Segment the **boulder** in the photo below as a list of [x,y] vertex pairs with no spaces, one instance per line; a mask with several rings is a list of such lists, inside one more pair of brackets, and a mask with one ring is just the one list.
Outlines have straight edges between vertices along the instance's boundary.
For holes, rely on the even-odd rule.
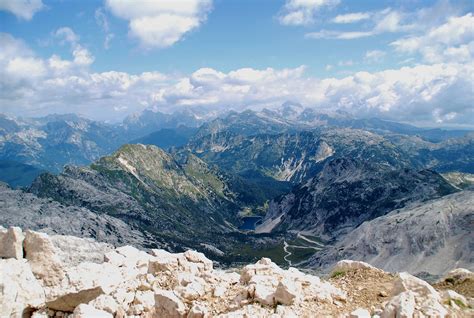
[[392,295],[397,295],[401,293],[406,291],[410,291],[414,293],[415,297],[424,298],[429,297],[433,297],[440,300],[440,296],[432,286],[428,283],[406,272],[398,273],[398,279],[395,281],[393,290],[392,291]]
[[0,312],[2,316],[9,317],[16,317],[20,318],[29,313],[31,314],[34,310],[43,306],[45,302],[45,297],[43,289],[33,274],[30,265],[24,260],[19,260],[12,258],[0,260]]
[[102,310],[108,312],[112,314],[115,314],[118,308],[118,304],[117,303],[113,297],[109,295],[101,295],[99,296],[88,303],[90,305],[97,309]]
[[132,246],[122,246],[115,250],[117,254],[124,256],[124,262],[121,266],[142,268],[145,269],[145,274],[148,269],[148,263],[152,256],[144,251],[141,251]]
[[213,269],[213,265],[212,261],[206,258],[204,254],[196,251],[190,250],[189,250],[184,253],[184,255],[188,261],[193,263],[202,264],[205,271],[209,271]]
[[359,261],[346,260],[342,260],[336,263],[336,264],[331,271],[331,276],[339,272],[345,272],[353,270],[362,269],[367,269],[371,270],[382,271],[381,270],[367,263]]
[[154,311],[157,317],[161,317],[178,318],[185,317],[187,309],[183,302],[181,300],[174,292],[166,290],[155,290],[155,306]]
[[424,281],[407,273],[403,272],[398,274],[398,278],[395,282],[392,294],[396,296],[404,293],[402,300],[411,299],[411,296],[408,296],[407,293],[413,295],[415,302],[415,311],[416,311],[426,316],[444,317],[449,313],[442,304],[442,300],[440,295],[431,285]]
[[71,311],[77,306],[82,303],[87,303],[93,300],[103,294],[109,294],[118,287],[124,279],[120,269],[108,263],[99,264],[93,263],[81,263],[80,265],[67,269],[64,280],[55,286],[51,287],[45,288],[46,296],[46,301],[49,308],[62,311]]
[[258,302],[263,305],[273,306],[275,303],[275,298],[274,294],[275,292],[275,288],[265,284],[258,284],[255,286],[254,293],[254,300]]
[[274,295],[276,303],[279,303],[285,305],[292,305],[295,301],[302,293],[301,287],[293,280],[287,279],[283,279],[285,280],[280,281],[277,287]]
[[173,254],[161,249],[152,249],[151,254],[156,257],[150,258],[148,269],[148,273],[152,274],[156,274],[160,272],[169,271],[175,271],[179,269],[180,264],[187,260],[186,259],[183,254]]
[[47,234],[27,230],[25,233],[24,245],[25,257],[29,262],[33,273],[39,279],[41,284],[45,287],[51,287],[59,284],[65,276],[63,265],[58,256],[57,251],[50,238]]
[[73,318],[113,318],[113,315],[105,311],[104,311],[97,309],[90,305],[86,304],[80,304],[74,309],[72,317]]
[[23,243],[24,237],[23,233],[21,229],[17,227],[11,227],[7,230],[0,230],[0,258],[10,258],[23,259]]
[[349,314],[349,318],[371,318],[370,312],[368,310],[361,308],[360,308],[353,311]]
[[385,307],[381,317],[384,318],[412,318],[415,311],[416,304],[415,301],[415,294],[410,291],[405,291],[392,298],[389,302]]
[[196,303],[191,308],[187,316],[187,318],[203,318],[208,317],[208,310],[206,306],[202,304]]
[[257,275],[262,276],[281,277],[283,273],[283,269],[279,267],[268,258],[263,258],[257,262],[257,263],[245,266],[242,270],[240,279],[241,283],[249,283],[253,276]]
[[452,306],[451,302],[453,301],[458,304],[460,303],[465,307],[466,307],[470,304],[469,303],[465,297],[452,290],[444,290],[441,292],[441,296],[444,303],[450,303]]
[[55,235],[51,235],[50,239],[55,248],[56,254],[64,267],[69,267],[76,266],[83,262],[102,263],[104,262],[104,255],[113,249],[112,245],[98,242],[91,238],[80,238],[72,236]]
[[470,271],[467,269],[462,268],[458,268],[453,270],[452,270],[445,275],[442,279],[442,281],[450,280],[455,281],[462,281],[466,279],[469,279],[474,280],[474,273]]
[[133,301],[133,304],[137,305],[138,304],[142,306],[144,312],[149,312],[153,311],[155,304],[155,294],[154,292],[150,290],[151,291],[137,291],[135,295],[135,297]]

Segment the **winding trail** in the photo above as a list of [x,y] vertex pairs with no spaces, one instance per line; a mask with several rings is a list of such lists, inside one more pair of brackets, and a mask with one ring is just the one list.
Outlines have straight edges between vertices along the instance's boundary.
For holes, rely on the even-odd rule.
[[321,243],[313,240],[309,239],[302,234],[298,232],[297,237],[302,239],[310,243],[316,244],[317,245],[321,247],[322,249],[324,246],[325,245]]
[[[291,245],[286,242],[286,240],[284,240],[284,244],[283,248],[286,255],[285,254],[284,259],[288,264],[288,266],[292,266],[292,262],[289,258],[292,254],[293,253],[289,251],[288,247],[294,248],[311,249],[315,249],[313,250],[317,251],[321,250],[324,246],[325,245],[321,243],[310,239],[306,237],[302,234],[301,233],[297,233],[297,238],[300,238],[305,241],[312,244],[317,245],[315,246],[309,246]],[[302,261],[294,265],[302,264],[306,261]]]
[[285,241],[284,242],[284,248],[283,246],[284,252],[287,254],[284,256],[284,260],[289,264],[287,265],[292,266],[292,264],[291,260],[290,260],[286,258],[292,255],[292,253],[288,251],[289,244]]

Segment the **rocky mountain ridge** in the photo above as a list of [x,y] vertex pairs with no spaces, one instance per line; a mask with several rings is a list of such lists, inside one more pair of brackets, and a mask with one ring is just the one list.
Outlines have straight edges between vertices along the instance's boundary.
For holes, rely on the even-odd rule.
[[[472,146],[466,145],[456,146],[457,141],[440,145],[444,141],[466,137],[468,131],[418,128],[413,126],[376,119],[356,119],[346,114],[335,113],[327,114],[320,113],[313,109],[292,103],[287,103],[271,110],[218,113],[197,109],[187,109],[168,114],[153,110],[146,110],[141,113],[129,116],[122,123],[112,124],[94,121],[73,114],[51,115],[40,118],[14,118],[0,114],[0,160],[8,160],[31,165],[37,168],[53,172],[60,172],[65,164],[86,165],[105,155],[109,154],[123,144],[134,141],[151,143],[165,148],[182,145],[192,138],[196,140],[221,133],[227,133],[243,136],[253,136],[261,134],[270,134],[293,133],[306,130],[338,128],[360,129],[373,132],[384,136],[394,134],[411,138],[410,143],[417,138],[429,144],[429,148],[417,146],[415,150],[429,155],[425,164],[431,167],[441,166],[444,172],[459,166],[464,170],[469,167],[469,156],[465,156],[452,165],[444,166],[447,156],[452,160],[464,152],[466,147],[472,152]],[[448,153],[444,151],[445,146],[449,148]],[[169,141],[160,140],[172,137]],[[471,135],[467,140],[473,140]]]
[[415,203],[364,223],[350,232],[339,241],[316,253],[310,260],[310,267],[330,269],[339,259],[363,260],[387,271],[407,271],[413,273],[424,273],[437,276],[443,275],[453,267],[464,267],[474,271],[474,256],[473,252],[474,238],[472,231],[474,223],[474,191],[469,190],[459,192],[428,201]]
[[318,235],[326,239],[333,239],[341,236],[364,222],[381,216],[393,210],[404,206],[412,202],[423,201],[452,193],[456,190],[438,174],[432,171],[426,170],[419,171],[409,168],[398,169],[386,164],[351,158],[338,158],[326,163],[321,171],[308,181],[297,186],[288,194],[279,197],[270,202],[268,210],[263,222],[257,228],[256,232],[283,231],[294,230]]

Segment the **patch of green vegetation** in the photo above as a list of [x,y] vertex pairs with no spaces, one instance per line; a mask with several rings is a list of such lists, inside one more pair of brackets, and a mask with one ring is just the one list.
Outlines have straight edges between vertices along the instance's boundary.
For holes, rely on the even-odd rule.
[[284,259],[285,254],[283,247],[283,243],[263,248],[255,248],[254,246],[246,245],[239,246],[238,249],[235,249],[235,254],[243,255],[249,258],[253,261],[256,261],[264,257],[270,258],[274,262],[281,266],[282,265],[287,265],[287,263]]
[[345,275],[345,272],[343,271],[335,271],[335,272],[331,274],[331,278],[336,278],[341,277]]
[[446,300],[445,300],[444,304],[451,306],[452,304],[452,302],[462,309],[466,309],[471,307],[467,305],[462,302],[461,300],[457,299],[450,298]]
[[288,251],[292,253],[288,258],[293,263],[298,263],[306,261],[316,252],[316,250],[312,248],[299,248],[287,247]]

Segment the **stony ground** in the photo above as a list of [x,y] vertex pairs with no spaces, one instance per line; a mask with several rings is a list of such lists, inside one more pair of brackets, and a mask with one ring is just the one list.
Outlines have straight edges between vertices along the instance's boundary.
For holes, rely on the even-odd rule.
[[185,317],[189,318],[206,317],[435,317],[470,317],[474,316],[472,292],[474,274],[467,270],[457,269],[433,286],[407,273],[387,273],[366,263],[346,260],[337,263],[328,279],[306,274],[294,268],[284,270],[266,258],[235,271],[214,270],[213,263],[202,254],[191,250],[181,253],[174,254],[161,250],[152,250],[149,254],[130,246],[114,247],[109,245],[75,237],[52,235],[16,228],[0,229],[0,317],[32,317],[36,318],[57,317],[87,318],[92,317]]

